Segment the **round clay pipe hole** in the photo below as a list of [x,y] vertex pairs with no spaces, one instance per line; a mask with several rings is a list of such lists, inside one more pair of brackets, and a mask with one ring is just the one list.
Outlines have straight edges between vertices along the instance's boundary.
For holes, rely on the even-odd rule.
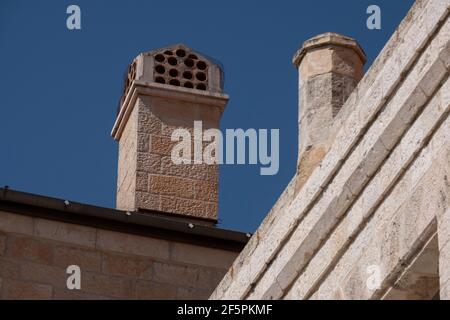
[[163,84],[165,84],[165,79],[162,77],[157,77],[155,80],[155,82]]
[[196,89],[201,90],[206,90],[206,85],[202,83],[201,83],[197,85],[196,88]]
[[197,68],[201,70],[205,70],[207,67],[206,63],[204,61],[201,61],[197,62]]
[[188,79],[192,79],[192,73],[189,71],[185,71],[183,74],[183,78]]
[[170,69],[169,71],[169,75],[172,77],[177,77],[178,75],[178,71],[175,69]]
[[184,64],[188,67],[192,68],[194,65],[194,61],[191,59],[189,58],[184,60]]
[[173,57],[169,57],[168,60],[168,62],[169,64],[174,66],[177,65],[177,59]]
[[179,57],[184,57],[186,54],[185,50],[181,49],[179,49],[176,51],[176,55]]
[[160,54],[157,54],[155,57],[155,59],[156,61],[162,63],[160,62],[164,62],[165,58],[164,55]]
[[196,74],[196,78],[201,81],[205,81],[206,79],[206,74],[202,72],[197,72]]
[[165,69],[164,66],[160,65],[157,65],[155,68],[156,72],[160,74],[164,74],[165,73]]

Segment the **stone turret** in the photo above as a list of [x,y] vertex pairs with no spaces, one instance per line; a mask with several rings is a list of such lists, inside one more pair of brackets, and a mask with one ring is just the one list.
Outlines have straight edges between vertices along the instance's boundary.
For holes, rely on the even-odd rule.
[[332,140],[331,129],[335,117],[364,74],[363,69],[366,59],[364,51],[355,40],[335,33],[324,33],[304,42],[303,46],[298,50],[293,59],[293,63],[299,69],[299,135],[298,169],[301,176],[299,180],[300,184],[304,182],[326,153]]

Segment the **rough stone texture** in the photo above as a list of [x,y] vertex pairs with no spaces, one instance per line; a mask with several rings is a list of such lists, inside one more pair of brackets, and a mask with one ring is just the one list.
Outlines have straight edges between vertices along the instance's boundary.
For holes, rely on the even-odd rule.
[[436,234],[434,234],[421,251],[416,255],[394,283],[390,289],[384,294],[383,299],[388,300],[429,300],[433,299],[439,294],[438,290],[439,286],[439,258],[438,239]]
[[122,253],[153,257],[161,259],[168,259],[169,255],[170,245],[168,241],[157,239],[144,237],[105,230],[98,230],[97,233],[96,248],[102,250],[111,250]]
[[6,247],[6,234],[2,233],[0,233],[0,256],[3,255],[4,252]]
[[138,148],[137,144],[138,140],[137,133],[137,120],[138,112],[136,107],[130,116],[129,121],[122,134],[122,137],[119,142],[118,169],[117,187],[116,200],[117,208],[123,210],[128,210],[133,211],[135,207],[136,177],[137,156]]
[[299,69],[299,135],[298,172],[295,181],[295,194],[299,191],[328,151],[332,140],[331,129],[337,115],[363,75],[363,66],[366,60],[365,54],[355,40],[333,33],[326,33],[313,38],[305,42],[294,58],[294,63]]
[[[439,277],[440,285],[440,298],[443,299],[450,300],[450,237],[449,233],[450,225],[449,223],[450,219],[450,204],[446,208],[447,210],[443,214],[438,216],[438,228],[439,250],[439,261],[440,279]],[[441,198],[445,201],[450,195],[443,192],[441,192]],[[446,182],[448,189],[450,189],[450,176],[445,176],[447,177]]]
[[70,224],[41,219],[35,219],[34,228],[34,232],[36,236],[59,241],[68,241],[80,245],[94,248],[97,234],[95,229],[87,227]]
[[2,284],[2,299],[9,300],[16,300],[20,299],[29,300],[35,300],[52,299],[52,287],[49,285],[39,284],[35,283],[16,280],[3,279]]
[[[0,212],[0,299],[60,299],[64,300],[135,299],[206,299],[222,278],[237,255],[236,252],[156,238],[146,237],[71,224],[26,216],[15,213]],[[67,279],[66,268],[71,265],[78,265],[81,270],[81,290],[68,290],[66,284]],[[11,221],[15,222],[12,229]]]
[[2,218],[0,221],[0,230],[7,232],[33,234],[34,226],[34,222],[32,218],[25,216],[13,214],[8,212],[0,211]]
[[[228,99],[221,91],[220,68],[208,61],[203,67],[201,56],[189,57],[194,54],[182,45],[140,55],[133,63],[134,67],[130,71],[120,111],[113,132],[113,137],[119,141],[119,152],[117,202],[117,208],[130,211],[154,211],[192,218],[199,218],[213,223],[217,222],[218,165],[197,164],[193,162],[194,156],[193,140],[191,151],[190,164],[175,164],[171,158],[172,149],[178,142],[170,138],[175,129],[187,129],[194,139],[194,121],[202,121],[202,134],[206,129],[218,128],[221,115]],[[196,61],[197,71],[181,69],[177,71],[179,75],[174,77],[166,72],[159,75],[158,71],[164,64],[171,63],[168,59],[189,60]],[[197,89],[186,88],[186,80],[176,80],[186,71],[208,74],[205,80],[198,79],[190,81]],[[152,62],[147,59],[159,58],[154,71]],[[175,86],[173,81],[182,81],[184,87]],[[196,137],[203,146],[208,145],[201,141],[202,137]],[[199,86],[205,89],[198,90]],[[154,77],[153,72],[157,73]]]
[[[448,109],[441,109],[440,99],[435,98],[430,104],[406,135],[393,153],[370,183],[344,219],[315,258],[320,265],[312,264],[307,267],[316,272],[326,268],[324,261],[328,260],[333,261],[333,254],[336,253],[349,237],[355,237],[355,235],[350,233],[352,229],[358,230],[369,216],[374,207],[382,201],[385,196],[386,192],[393,184],[392,179],[396,179],[402,172],[400,168],[402,161],[409,162],[408,156],[414,155],[417,149],[411,148],[418,142],[423,141],[427,133],[426,129],[432,127],[434,123],[438,120],[443,111]],[[384,201],[391,201],[396,205],[401,202],[402,194],[394,194]],[[415,172],[418,177],[420,171],[416,168]],[[441,135],[442,141],[445,141],[445,135]],[[435,113],[435,119],[430,118]],[[308,281],[314,280],[310,276]],[[305,276],[300,277],[306,280]],[[306,284],[304,288],[309,287]],[[317,260],[318,256],[322,257]],[[419,134],[423,135],[420,138]],[[302,286],[298,285],[299,289]]]
[[[440,242],[448,242],[448,231],[445,226],[445,213],[450,204],[448,177],[450,169],[450,82],[448,78],[448,50],[450,43],[449,0],[418,0],[372,66],[336,115],[325,109],[323,114],[334,117],[324,129],[330,139],[322,145],[324,152],[312,149],[312,155],[301,154],[314,159],[314,153],[324,153],[323,159],[301,161],[299,170],[281,197],[212,295],[211,299],[390,299],[409,298],[432,299],[440,289],[441,298],[448,297],[448,278],[445,267],[447,250]],[[370,275],[368,267],[379,267],[380,283],[375,289],[367,285]],[[333,70],[330,63],[321,63],[302,70],[308,76],[318,71]],[[330,53],[317,51],[317,62]],[[434,242],[436,231],[439,238],[439,255]],[[321,98],[310,91],[310,102]],[[303,52],[296,56],[295,61],[302,63]],[[438,259],[441,266],[437,275],[436,268]],[[329,97],[332,93],[324,92],[323,97]],[[319,82],[326,83],[322,75]]]
[[303,154],[313,149],[328,149],[330,137],[328,132],[333,120],[363,75],[363,66],[366,60],[365,55],[355,40],[334,33],[325,33],[305,42],[294,58],[294,64],[299,68],[299,86],[300,90],[299,113],[300,142],[299,157],[299,168],[303,166],[302,162],[306,161],[310,164],[310,157]]

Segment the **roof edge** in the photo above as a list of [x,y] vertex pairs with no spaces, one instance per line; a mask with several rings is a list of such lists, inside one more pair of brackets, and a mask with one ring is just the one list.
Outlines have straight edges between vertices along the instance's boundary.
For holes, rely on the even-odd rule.
[[57,221],[88,226],[115,231],[188,243],[201,246],[217,248],[231,251],[240,252],[248,241],[250,234],[200,224],[190,223],[172,218],[158,216],[156,211],[152,217],[151,213],[129,212],[75,202],[12,190],[8,188],[0,188],[0,211],[10,212]]

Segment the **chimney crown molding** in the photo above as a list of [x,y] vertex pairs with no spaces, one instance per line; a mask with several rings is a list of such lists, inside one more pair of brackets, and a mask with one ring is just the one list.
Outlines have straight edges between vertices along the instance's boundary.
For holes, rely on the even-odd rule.
[[167,100],[182,101],[219,107],[222,113],[229,100],[229,96],[227,94],[179,87],[140,80],[134,80],[131,84],[127,94],[121,106],[118,115],[111,131],[111,135],[115,140],[119,140],[130,115],[132,113],[136,100],[139,95],[150,96],[162,98]]
[[292,61],[294,65],[298,68],[306,54],[311,51],[320,48],[330,46],[334,46],[348,48],[352,49],[358,55],[362,62],[362,64],[365,64],[367,60],[365,52],[355,39],[336,33],[328,32],[316,36],[304,42],[302,46],[295,54]]

